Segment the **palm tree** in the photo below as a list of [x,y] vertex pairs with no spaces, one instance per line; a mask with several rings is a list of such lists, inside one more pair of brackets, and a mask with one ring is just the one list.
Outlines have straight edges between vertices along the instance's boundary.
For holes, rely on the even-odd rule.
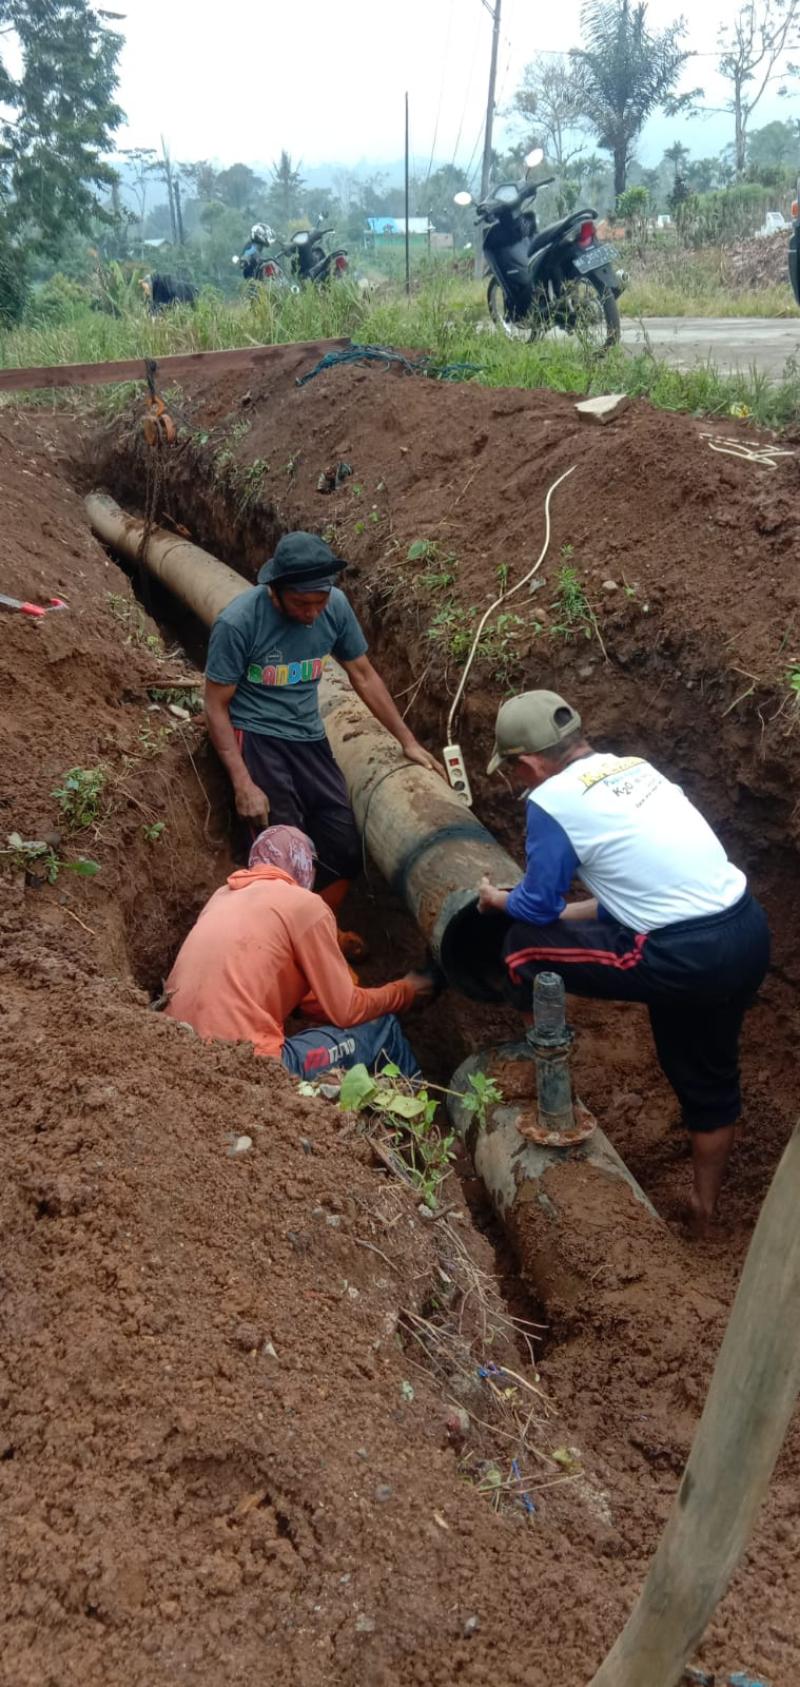
[[612,154],[614,163],[614,187],[617,197],[625,188],[633,146],[649,115],[660,106],[672,113],[690,101],[690,94],[676,98],[673,91],[689,54],[680,44],[685,33],[685,25],[681,19],[658,34],[647,29],[647,6],[644,0],[587,0],[582,13],[582,28],[586,45],[572,50],[582,114],[596,132],[599,148]]
[[671,147],[665,150],[664,159],[673,166],[673,178],[675,184],[686,175],[685,167],[688,162],[690,154],[688,148],[681,143],[676,141]]

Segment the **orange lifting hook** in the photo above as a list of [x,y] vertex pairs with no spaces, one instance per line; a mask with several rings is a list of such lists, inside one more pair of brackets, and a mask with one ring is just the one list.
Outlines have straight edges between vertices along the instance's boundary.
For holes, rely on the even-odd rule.
[[176,429],[174,421],[167,411],[163,400],[158,396],[151,394],[147,401],[146,413],[142,423],[145,440],[151,446],[155,446],[159,439],[170,445],[176,440]]

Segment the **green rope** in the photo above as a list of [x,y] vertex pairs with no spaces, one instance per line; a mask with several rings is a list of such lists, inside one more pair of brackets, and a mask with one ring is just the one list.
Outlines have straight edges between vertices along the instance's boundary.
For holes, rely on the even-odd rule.
[[483,371],[484,365],[462,362],[439,364],[428,354],[423,354],[420,358],[412,360],[390,347],[359,344],[351,341],[350,346],[342,350],[328,353],[310,370],[296,380],[297,386],[302,387],[325,369],[366,362],[377,362],[386,367],[399,366],[408,373],[417,374],[436,379],[453,380],[463,379]]

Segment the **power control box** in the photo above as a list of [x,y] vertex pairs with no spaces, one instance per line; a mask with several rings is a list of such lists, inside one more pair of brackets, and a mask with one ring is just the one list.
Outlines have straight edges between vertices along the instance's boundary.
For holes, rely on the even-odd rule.
[[451,786],[464,800],[467,805],[472,806],[472,796],[460,745],[452,744],[444,748],[443,755],[449,782]]

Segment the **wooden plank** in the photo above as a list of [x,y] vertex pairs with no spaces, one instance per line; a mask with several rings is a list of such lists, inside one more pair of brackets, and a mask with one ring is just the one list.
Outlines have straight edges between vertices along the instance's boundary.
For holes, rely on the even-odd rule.
[[[330,351],[344,348],[351,343],[346,337],[305,342],[291,342],[217,350],[172,354],[157,358],[159,385],[162,391],[174,377],[195,372],[222,373],[266,364],[289,352],[320,358]],[[145,356],[125,360],[67,365],[51,365],[22,368],[0,368],[0,392],[115,383],[145,380]]]

